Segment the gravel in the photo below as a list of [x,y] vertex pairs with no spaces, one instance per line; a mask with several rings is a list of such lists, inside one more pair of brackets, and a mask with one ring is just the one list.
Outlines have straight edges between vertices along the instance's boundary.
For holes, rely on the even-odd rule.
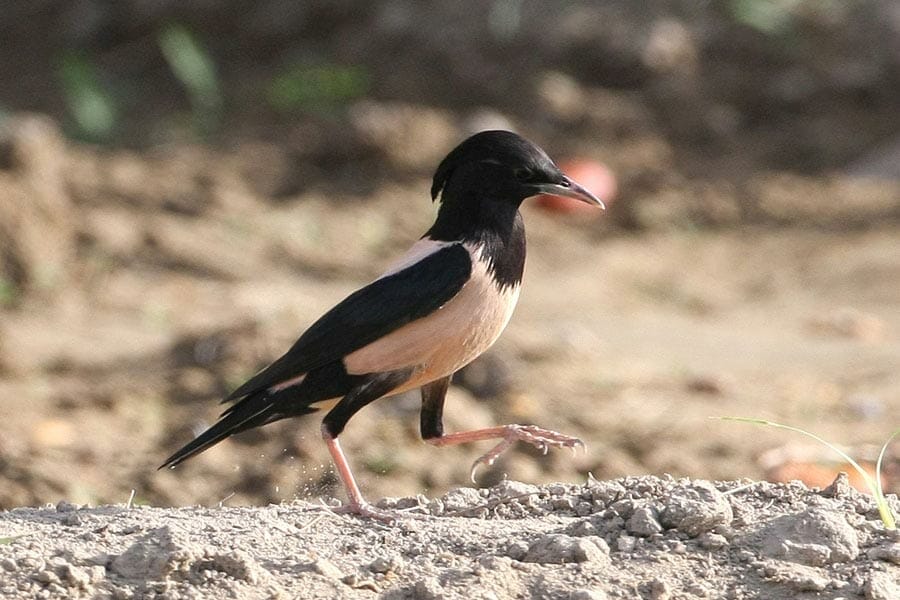
[[88,507],[64,502],[41,508],[17,508],[0,514],[0,598],[374,598],[454,599],[534,597],[565,600],[708,598],[784,600],[795,597],[893,599],[900,598],[900,536],[883,528],[872,499],[851,490],[837,495],[794,484],[678,480],[667,477],[634,477],[621,480],[539,486],[506,481],[488,489],[457,489],[436,500],[422,497],[386,499],[379,504],[417,514],[390,524],[335,514],[322,505],[299,501],[263,507],[219,508],[161,508],[115,505]]

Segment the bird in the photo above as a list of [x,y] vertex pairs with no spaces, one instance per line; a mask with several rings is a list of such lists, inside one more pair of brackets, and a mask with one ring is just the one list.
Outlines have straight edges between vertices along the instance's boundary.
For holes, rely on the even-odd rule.
[[525,266],[526,238],[520,207],[526,199],[543,194],[565,196],[605,209],[602,200],[564,174],[541,147],[510,131],[488,129],[466,138],[438,164],[430,189],[432,202],[440,202],[433,225],[378,278],[346,297],[307,328],[286,353],[231,392],[221,403],[231,403],[215,423],[165,460],[159,468],[173,467],[236,433],[292,417],[299,417],[330,408],[321,422],[321,433],[348,498],[342,511],[391,522],[396,516],[365,501],[338,439],[356,412],[378,399],[418,388],[421,392],[420,432],[424,442],[439,446],[498,439],[496,446],[473,463],[471,476],[480,464],[490,465],[518,440],[547,451],[549,447],[576,449],[585,445],[578,438],[530,425],[511,424],[469,431],[447,433],[443,431],[442,412],[452,375],[484,352],[496,341],[510,319],[518,299]]

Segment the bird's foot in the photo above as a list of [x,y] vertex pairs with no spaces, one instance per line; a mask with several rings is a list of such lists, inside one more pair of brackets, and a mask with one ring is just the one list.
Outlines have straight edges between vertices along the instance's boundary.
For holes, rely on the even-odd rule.
[[355,503],[352,502],[338,507],[328,507],[328,510],[336,514],[349,515],[354,515],[379,521],[389,525],[393,525],[396,521],[406,519],[424,519],[429,516],[421,513],[415,513],[408,510],[396,509],[385,509],[377,507],[364,501]]
[[337,514],[352,515],[369,518],[383,522],[387,524],[393,524],[397,518],[396,511],[387,511],[374,506],[366,502],[361,503],[351,503],[330,509]]
[[581,439],[550,430],[528,425],[518,425],[514,424],[505,426],[502,441],[489,451],[474,461],[470,475],[472,482],[476,482],[475,475],[479,465],[491,466],[496,460],[501,455],[517,441],[528,443],[536,447],[546,455],[550,447],[565,448],[571,448],[574,452],[579,446],[586,451],[586,446]]

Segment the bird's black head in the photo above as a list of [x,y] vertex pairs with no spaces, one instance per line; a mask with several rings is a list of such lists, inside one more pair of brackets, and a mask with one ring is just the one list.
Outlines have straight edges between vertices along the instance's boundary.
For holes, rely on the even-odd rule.
[[461,202],[468,203],[473,195],[484,201],[500,202],[519,206],[524,199],[541,194],[552,194],[572,197],[602,207],[602,202],[581,186],[567,177],[540,147],[510,131],[495,130],[480,132],[468,138],[448,154],[439,166],[434,176],[431,192],[433,200],[440,195],[442,204]]
[[434,201],[440,196],[441,204],[436,221],[424,236],[433,240],[469,242],[480,248],[480,258],[487,261],[489,271],[501,289],[520,284],[525,260],[525,244],[524,226],[518,208],[526,198],[545,193],[567,196],[602,207],[602,202],[581,186],[567,177],[539,147],[509,131],[484,131],[465,140],[442,161],[435,174],[431,191]]
[[434,176],[431,192],[434,201],[440,196],[441,206],[434,226],[425,234],[433,239],[447,240],[480,239],[497,233],[504,240],[522,227],[518,208],[525,199],[542,193],[566,196],[602,207],[602,202],[580,185],[569,178],[559,169],[541,148],[511,131],[482,131],[467,139],[449,153],[439,166]]

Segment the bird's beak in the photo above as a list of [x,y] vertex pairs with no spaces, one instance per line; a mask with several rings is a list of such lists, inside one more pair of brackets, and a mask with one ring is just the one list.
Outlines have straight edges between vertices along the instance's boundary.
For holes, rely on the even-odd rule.
[[542,183],[534,186],[538,193],[572,198],[600,208],[605,209],[605,204],[598,198],[584,187],[568,177],[563,177],[561,182],[557,183]]

